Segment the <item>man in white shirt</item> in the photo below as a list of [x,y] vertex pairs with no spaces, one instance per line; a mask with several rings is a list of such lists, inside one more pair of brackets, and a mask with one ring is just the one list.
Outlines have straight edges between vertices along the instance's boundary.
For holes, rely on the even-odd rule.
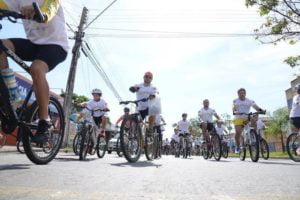
[[213,121],[213,116],[220,120],[220,118],[214,109],[211,109],[209,106],[209,100],[207,99],[206,98],[203,102],[203,107],[202,109],[198,111],[198,115],[200,123],[201,123],[202,132],[204,135],[206,139],[207,142],[209,137],[208,132],[214,129]]
[[[49,93],[49,87],[46,78],[46,73],[54,69],[57,65],[65,60],[68,50],[69,49],[63,9],[59,0],[35,0],[38,4],[45,19],[44,23],[38,23],[28,19],[32,19],[35,14],[32,4],[34,0],[0,0],[0,8],[18,12],[24,15],[26,19],[22,20],[27,39],[13,38],[2,40],[3,44],[23,60],[32,62],[30,68],[30,72],[33,82],[34,90],[39,108],[39,120],[36,134],[32,139],[36,142],[41,143],[46,142],[48,138],[47,133],[50,126],[50,120],[48,115]],[[0,69],[7,68],[9,67],[6,54],[0,51]]]
[[[246,91],[244,88],[240,88],[237,93],[238,93],[238,98],[233,101],[233,110],[234,118],[233,123],[235,126],[235,136],[236,148],[235,153],[239,153],[240,149],[240,144],[241,134],[243,130],[244,126],[244,124],[248,121],[247,116],[247,115],[250,111],[251,107],[252,107],[257,111],[263,111],[254,101],[247,98],[246,97]],[[256,127],[256,123],[254,119],[252,117],[251,124],[252,127]]]
[[[136,92],[137,101],[138,100],[139,100],[147,98],[155,98],[155,95],[158,94],[156,87],[154,87],[151,83],[153,79],[153,74],[150,72],[146,72],[144,75],[144,82],[131,87],[130,88],[129,90],[132,92]],[[138,103],[138,110],[142,117],[142,119],[145,119],[149,114],[149,105],[148,101],[142,101]],[[153,133],[153,130],[155,122],[155,116],[149,116],[149,128],[150,134]]]
[[187,119],[187,113],[183,113],[182,116],[182,120],[177,123],[177,128],[179,132],[179,139],[180,139],[179,141],[180,145],[181,145],[183,141],[183,137],[188,137],[189,140],[190,132],[191,131],[189,131],[191,127],[190,123]]
[[[297,92],[295,96],[293,97],[292,106],[290,113],[290,119],[292,126],[293,124],[292,131],[298,133],[300,130],[300,84],[297,84],[295,88],[296,92]],[[296,151],[296,152],[299,157],[300,153],[300,145],[298,144]]]

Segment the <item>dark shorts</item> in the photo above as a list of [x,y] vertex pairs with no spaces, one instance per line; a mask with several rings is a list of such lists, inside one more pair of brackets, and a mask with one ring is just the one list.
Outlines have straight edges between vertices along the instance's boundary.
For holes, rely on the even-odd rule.
[[[210,132],[214,130],[214,124],[212,123],[206,123],[207,125],[207,131]],[[202,129],[202,124],[200,126]]]
[[146,115],[147,117],[149,112],[148,108],[144,110],[140,110],[139,112],[143,120],[146,118]]
[[102,122],[102,117],[104,116],[99,116],[101,117],[93,117],[95,123],[99,128],[100,126],[100,125]]
[[67,56],[67,53],[61,46],[57,45],[53,45],[49,44],[45,45],[41,45],[32,43],[31,41],[27,39],[15,38],[8,39],[13,43],[15,50],[16,55],[20,57],[21,59],[25,61],[29,61],[40,60],[44,62],[48,65],[48,70],[50,71],[56,67],[57,65],[65,60]]
[[298,129],[300,129],[300,117],[293,117],[295,118],[290,118],[291,124],[292,124]]

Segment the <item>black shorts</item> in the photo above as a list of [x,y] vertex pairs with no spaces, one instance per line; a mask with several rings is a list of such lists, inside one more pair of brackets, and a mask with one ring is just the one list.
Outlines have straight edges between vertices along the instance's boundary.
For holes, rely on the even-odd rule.
[[[206,125],[207,123],[207,131],[210,132],[214,130],[214,124],[212,123],[207,122]],[[202,124],[200,126],[202,129]]]
[[144,110],[140,110],[139,112],[143,120],[146,118],[146,115],[147,117],[149,112],[148,108]]
[[99,128],[100,126],[100,125],[102,122],[102,117],[104,116],[100,116],[98,117],[93,117],[95,123]]
[[57,65],[65,60],[67,56],[67,53],[61,46],[53,44],[41,45],[32,43],[31,41],[27,39],[17,38],[8,39],[13,43],[15,50],[16,55],[20,57],[21,59],[25,61],[29,61],[40,60],[44,62],[48,65],[48,71],[50,71],[56,67]]
[[293,117],[295,118],[290,118],[291,124],[292,124],[298,129],[300,129],[300,117]]

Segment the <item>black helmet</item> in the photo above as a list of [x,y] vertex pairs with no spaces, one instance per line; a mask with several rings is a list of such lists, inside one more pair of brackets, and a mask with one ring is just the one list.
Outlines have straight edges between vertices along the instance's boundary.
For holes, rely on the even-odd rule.
[[126,107],[124,108],[124,112],[130,112],[130,109]]

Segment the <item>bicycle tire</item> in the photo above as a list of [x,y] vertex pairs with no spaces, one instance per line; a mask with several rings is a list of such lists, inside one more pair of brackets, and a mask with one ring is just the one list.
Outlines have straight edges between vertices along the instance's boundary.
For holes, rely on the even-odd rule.
[[300,162],[300,155],[297,155],[297,151],[299,147],[300,149],[300,137],[298,133],[293,133],[288,136],[286,145],[288,154],[291,160],[295,161],[296,162]]
[[85,124],[82,128],[81,133],[80,131],[81,137],[81,141],[79,155],[79,160],[86,160],[86,158],[88,151],[90,147],[90,138],[89,129]]
[[147,136],[147,135],[146,133],[145,140],[145,149],[144,147],[146,159],[149,161],[152,161],[154,157],[154,138],[153,134],[152,136]]
[[239,154],[239,157],[241,161],[244,161],[246,157],[246,148],[243,137],[241,137],[241,142]]
[[228,147],[226,143],[223,143],[222,148],[222,154],[223,158],[226,158],[224,159],[228,158],[229,151]]
[[208,145],[207,143],[203,143],[202,146],[202,155],[205,160],[207,160],[209,158],[209,154]]
[[[250,130],[250,138],[252,138],[250,142],[252,143],[249,145],[249,149],[250,157],[252,161],[253,162],[257,162],[259,159],[259,142],[256,131],[254,130]],[[254,140],[256,141],[253,141]]]
[[[43,157],[39,156],[41,152],[37,149],[41,148],[45,149],[44,145],[37,144],[31,141],[32,134],[32,130],[30,130],[28,126],[24,124],[21,125],[20,128],[22,132],[22,139],[25,153],[32,162],[36,164],[43,165],[48,163],[54,159],[58,153],[64,138],[64,128],[65,126],[63,109],[62,108],[59,101],[55,97],[50,97],[49,100],[49,107],[48,105],[50,119],[52,123],[51,127],[49,130],[51,136],[46,144],[50,145],[51,142],[51,149],[48,153],[42,152],[46,154]],[[32,124],[38,119],[38,104],[35,100],[26,112],[25,121]],[[33,129],[34,130],[37,128]]]
[[106,140],[104,136],[99,135],[97,139],[97,154],[98,158],[103,158],[107,150],[107,145]]
[[263,158],[263,159],[268,160],[269,158],[269,146],[266,140],[262,138],[260,142],[260,146],[261,154]]
[[120,141],[120,136],[117,140],[116,149],[117,154],[120,158],[121,156],[122,158],[123,154]]
[[212,149],[213,155],[216,161],[219,161],[221,158],[222,152],[221,147],[222,149],[221,144],[221,140],[219,135],[217,134],[213,134],[211,141],[212,145]]
[[[120,140],[121,146],[125,159],[129,162],[136,162],[139,160],[141,153],[142,148],[141,147],[141,136],[142,138],[141,129],[138,120],[135,115],[131,115],[123,119],[120,129]],[[130,127],[125,127],[128,126],[128,123]]]
[[25,153],[23,145],[23,143],[20,139],[20,141],[17,141],[16,147],[17,145],[17,151],[22,154]]
[[73,151],[76,156],[80,155],[79,154],[80,148],[81,139],[81,135],[78,133],[77,133],[74,138],[73,143]]

